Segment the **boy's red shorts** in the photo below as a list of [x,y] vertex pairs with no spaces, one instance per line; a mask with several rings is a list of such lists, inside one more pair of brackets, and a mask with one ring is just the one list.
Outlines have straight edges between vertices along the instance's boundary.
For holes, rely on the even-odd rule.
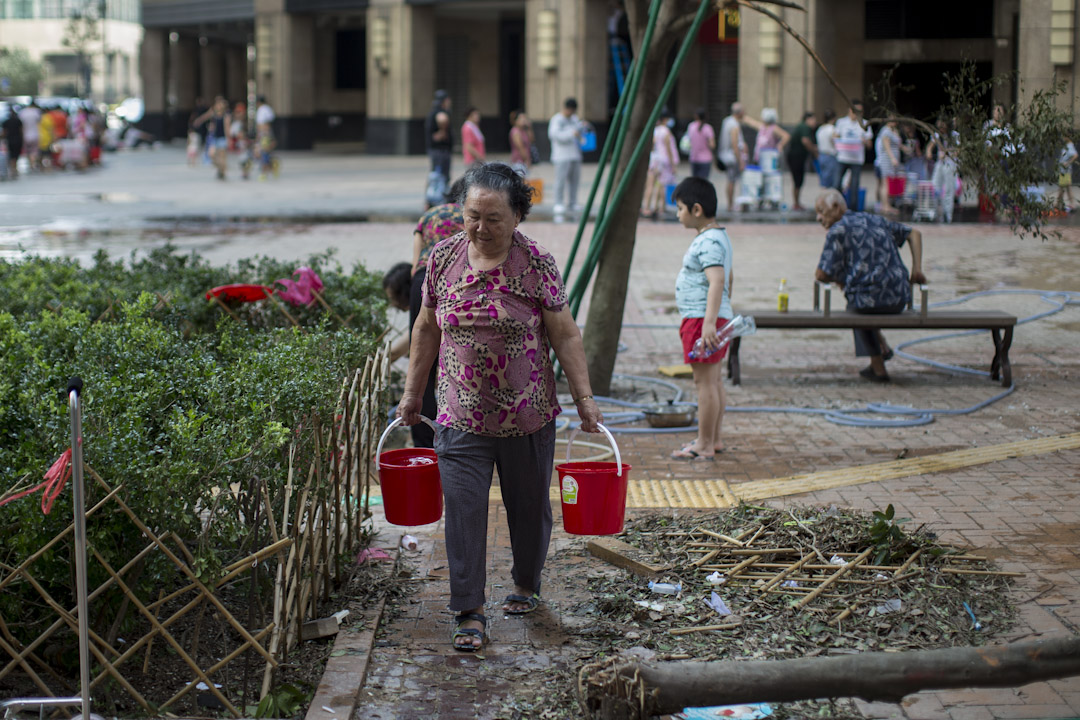
[[[682,341],[684,362],[689,363],[699,363],[704,364],[719,363],[726,357],[730,344],[726,345],[719,351],[706,358],[690,358],[689,354],[697,340],[701,337],[704,318],[687,318],[682,320],[679,333]],[[718,318],[716,325],[717,331],[723,328],[729,321],[723,318]]]

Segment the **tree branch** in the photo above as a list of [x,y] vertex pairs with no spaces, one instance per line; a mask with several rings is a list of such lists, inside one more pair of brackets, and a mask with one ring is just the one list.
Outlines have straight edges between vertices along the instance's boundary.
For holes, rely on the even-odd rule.
[[766,2],[803,10],[803,8],[783,0],[731,0],[738,4],[743,5],[773,19],[803,47],[823,72],[831,84],[840,94],[846,103],[850,105],[850,98],[826,67],[823,61],[810,44],[783,19],[764,7],[760,7],[757,3]]
[[579,700],[588,717],[631,719],[680,712],[683,708],[751,702],[784,702],[825,697],[850,697],[897,702],[910,693],[933,689],[981,687],[1014,687],[1037,681],[1080,675],[1080,638],[1067,636],[1026,643],[977,647],[958,647],[902,653],[875,652],[848,656],[771,661],[741,661],[641,663],[618,656],[582,667],[578,683]]

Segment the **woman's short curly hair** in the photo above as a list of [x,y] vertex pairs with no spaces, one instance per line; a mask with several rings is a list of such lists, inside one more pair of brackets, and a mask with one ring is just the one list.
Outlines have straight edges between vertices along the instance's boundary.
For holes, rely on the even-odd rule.
[[524,182],[524,178],[503,162],[489,162],[472,165],[464,175],[464,187],[456,201],[463,206],[470,188],[478,188],[503,193],[506,197],[509,205],[519,216],[520,221],[525,220],[531,209],[533,193],[533,188]]

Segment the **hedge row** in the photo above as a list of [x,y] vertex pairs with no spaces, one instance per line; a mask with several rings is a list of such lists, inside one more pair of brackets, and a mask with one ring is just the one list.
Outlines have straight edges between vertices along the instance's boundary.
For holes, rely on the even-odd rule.
[[[238,308],[239,323],[203,297],[208,287],[235,282],[269,283],[294,269],[267,259],[247,260],[232,268],[213,268],[196,255],[179,256],[169,248],[126,264],[101,256],[87,269],[67,260],[32,259],[19,263],[0,263],[0,447],[0,491],[36,482],[69,443],[69,417],[64,389],[70,375],[84,378],[83,419],[85,461],[113,486],[124,484],[123,498],[155,532],[174,531],[197,552],[199,572],[208,572],[251,550],[248,523],[228,492],[215,497],[216,489],[263,480],[275,490],[286,482],[289,440],[311,432],[305,419],[316,409],[325,417],[333,412],[343,377],[364,364],[385,324],[385,301],[379,279],[359,266],[346,273],[325,254],[307,261],[323,277],[325,298],[351,327],[342,328],[322,306],[290,309],[303,326],[295,329],[267,300]],[[13,566],[56,536],[71,521],[71,492],[63,493],[49,516],[43,516],[37,499],[28,497],[0,507],[0,545],[3,562]],[[90,543],[118,567],[146,542],[120,512],[89,522]],[[63,598],[69,594],[71,569],[60,547],[34,565],[34,578]],[[0,615],[24,618],[29,605],[15,585],[0,593]],[[144,568],[140,582],[154,586],[168,568]],[[91,500],[102,494],[91,486]],[[105,579],[91,577],[91,588]]]

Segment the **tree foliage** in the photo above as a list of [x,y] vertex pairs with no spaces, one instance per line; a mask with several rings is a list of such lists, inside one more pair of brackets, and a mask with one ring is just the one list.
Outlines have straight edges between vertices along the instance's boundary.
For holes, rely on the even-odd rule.
[[987,114],[985,100],[995,86],[1008,82],[1010,76],[999,76],[989,80],[978,80],[973,63],[966,63],[958,74],[944,74],[943,81],[950,100],[942,110],[942,116],[954,118],[955,129],[959,137],[956,156],[960,176],[975,187],[1010,224],[1019,236],[1033,235],[1045,239],[1049,230],[1046,221],[1052,212],[1059,208],[1057,201],[1042,193],[1040,185],[1057,184],[1059,156],[1072,132],[1073,119],[1070,112],[1060,109],[1058,101],[1066,92],[1065,81],[1058,81],[1049,89],[1035,91],[1028,102],[1018,107],[1005,108],[1005,116],[1014,118],[1001,132],[990,132],[986,125]]
[[1002,105],[1003,124],[1000,128],[991,124],[994,90],[1023,81],[1018,75],[1008,73],[989,78],[980,78],[975,62],[965,62],[956,73],[942,73],[942,84],[948,99],[931,118],[908,117],[894,99],[902,88],[894,82],[892,72],[887,72],[880,83],[867,93],[867,99],[874,104],[872,123],[883,123],[891,117],[902,123],[914,124],[927,137],[937,132],[937,121],[943,121],[952,136],[946,144],[963,183],[975,189],[983,206],[1011,225],[1018,237],[1035,236],[1044,239],[1057,232],[1045,221],[1061,209],[1060,201],[1045,194],[1041,186],[1057,184],[1059,158],[1073,131],[1073,114],[1061,108],[1067,85],[1061,80],[1049,88],[1035,91],[1025,104],[1013,107]]
[[5,92],[12,95],[35,95],[39,90],[40,83],[44,81],[46,74],[43,63],[33,60],[28,51],[23,48],[1,48],[0,53],[0,78],[7,78],[9,85]]

